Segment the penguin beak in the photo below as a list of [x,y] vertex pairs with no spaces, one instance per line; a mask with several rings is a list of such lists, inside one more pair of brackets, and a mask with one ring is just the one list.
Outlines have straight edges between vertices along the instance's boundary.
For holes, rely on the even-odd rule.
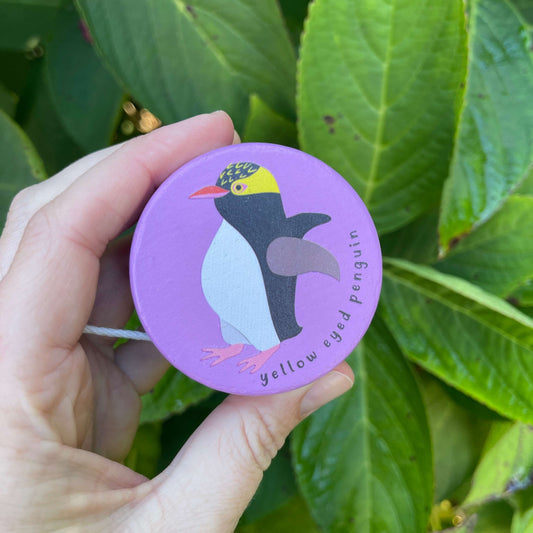
[[220,187],[216,186],[207,186],[193,193],[189,198],[192,199],[209,199],[218,198],[223,196],[229,193],[230,191]]

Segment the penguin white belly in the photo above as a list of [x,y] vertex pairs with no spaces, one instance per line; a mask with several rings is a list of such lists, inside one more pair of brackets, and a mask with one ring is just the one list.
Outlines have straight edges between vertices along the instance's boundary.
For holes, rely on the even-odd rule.
[[259,262],[252,248],[243,236],[224,219],[209,248],[204,259],[201,275],[202,288],[207,301],[222,321],[227,323],[237,330],[257,349],[263,351],[280,343],[272,321],[263,278]]

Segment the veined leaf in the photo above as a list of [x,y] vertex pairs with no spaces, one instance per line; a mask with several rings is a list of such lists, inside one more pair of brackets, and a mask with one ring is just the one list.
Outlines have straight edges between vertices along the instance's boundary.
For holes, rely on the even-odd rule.
[[188,407],[201,401],[211,395],[213,390],[198,383],[181,373],[174,368],[170,368],[152,391],[141,398],[142,402],[141,423],[163,420],[174,414],[182,413]]
[[386,259],[381,298],[381,313],[403,352],[410,358],[433,374],[504,416],[533,423],[533,381],[527,377],[533,375],[533,321],[506,302],[459,278],[440,273],[431,268],[399,260]]
[[443,260],[434,265],[438,270],[464,278],[492,293],[503,297],[508,295],[527,280],[533,278],[533,208],[533,196],[517,196],[509,198],[501,209],[489,220],[458,243]]
[[59,11],[55,25],[54,35],[50,42],[45,56],[46,72],[48,77],[51,97],[61,121],[72,138],[87,152],[98,150],[110,144],[113,131],[117,121],[123,94],[111,74],[106,70],[82,31],[78,14],[72,5],[69,4]]
[[476,505],[487,501],[504,497],[531,486],[533,470],[533,427],[520,423],[516,423],[489,449],[480,462],[475,472],[471,489],[464,503],[466,505]]
[[0,168],[0,227],[3,227],[9,206],[13,197],[19,190],[36,183],[37,180],[42,180],[47,176],[42,162],[31,142],[17,124],[8,117],[4,112],[0,109],[0,160],[2,164]]
[[316,0],[311,6],[303,37],[298,72],[298,89],[297,100],[300,142],[303,149],[330,164],[351,183],[369,208],[380,234],[402,227],[430,208],[439,198],[442,185],[447,175],[452,150],[458,102],[465,73],[465,47],[464,8],[462,0],[397,0],[389,2],[377,2],[373,0]]
[[442,252],[448,252],[459,239],[492,216],[523,177],[533,160],[533,107],[531,103],[533,92],[533,58],[529,49],[530,43],[527,32],[517,14],[506,0],[473,0],[471,9],[469,29],[470,41],[469,64],[464,104],[461,114],[449,177],[444,188],[439,231]]
[[449,396],[440,382],[426,374],[421,379],[421,389],[426,406],[433,447],[433,453],[435,476],[435,501],[439,502],[448,497],[472,474],[481,454],[484,440],[490,427],[490,422],[475,417],[459,405]]
[[430,439],[423,404],[415,379],[388,331],[380,320],[375,320],[360,344],[348,360],[354,369],[355,385],[347,394],[322,408],[299,425],[293,434],[293,455],[297,476],[304,496],[316,521],[326,532],[358,533],[394,531],[408,533],[425,532],[432,501],[432,471]]
[[133,2],[126,0],[76,0],[105,59],[132,95],[165,122],[171,122],[204,112],[224,109],[232,116],[237,127],[241,127],[247,114],[249,94],[256,93],[270,107],[290,118],[294,116],[294,87],[295,55],[275,0],[229,0],[222,2],[218,0],[140,0]]

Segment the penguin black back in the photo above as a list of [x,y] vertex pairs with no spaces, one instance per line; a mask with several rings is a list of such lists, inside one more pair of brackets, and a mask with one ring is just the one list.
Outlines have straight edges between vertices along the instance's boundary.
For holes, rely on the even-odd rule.
[[270,312],[275,329],[280,341],[294,337],[299,334],[302,328],[296,321],[295,312],[295,293],[297,276],[284,276],[273,273],[267,263],[267,250],[272,241],[279,237],[293,237],[302,238],[309,230],[330,220],[328,215],[317,213],[303,213],[287,218],[284,211],[280,193],[270,193],[252,194],[244,196],[236,196],[231,193],[215,200],[216,208],[225,220],[235,228],[248,242],[256,254],[262,273]]

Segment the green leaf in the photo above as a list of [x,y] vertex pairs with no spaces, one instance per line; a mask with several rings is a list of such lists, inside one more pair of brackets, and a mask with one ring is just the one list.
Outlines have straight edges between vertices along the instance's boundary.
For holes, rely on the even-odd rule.
[[465,521],[462,526],[455,529],[446,531],[461,533],[510,533],[510,529],[513,518],[513,510],[511,506],[504,501],[494,501],[484,505]]
[[270,514],[281,507],[294,497],[297,492],[291,461],[289,447],[287,442],[277,454],[264,474],[258,489],[250,503],[241,518],[240,524],[253,523]]
[[27,89],[21,96],[17,111],[17,120],[33,143],[41,156],[48,174],[52,175],[58,172],[74,161],[82,157],[85,153],[70,136],[58,115],[51,97],[50,87],[43,60],[38,60],[33,62],[27,85]]
[[531,533],[533,530],[533,507],[525,510],[517,510],[514,515],[512,522],[511,533]]
[[372,0],[316,0],[311,6],[303,37],[299,64],[297,101],[300,141],[303,150],[320,158],[340,172],[354,187],[369,208],[380,234],[402,227],[430,208],[438,200],[442,184],[447,175],[453,144],[456,110],[465,74],[465,47],[464,8],[462,0],[397,0],[393,2],[376,2]]
[[18,99],[17,95],[8,89],[2,84],[0,82],[0,108],[7,116],[13,117],[15,113],[16,106]]
[[79,16],[72,5],[68,4],[65,8],[61,9],[57,18],[53,37],[48,46],[45,57],[47,74],[50,84],[51,97],[60,118],[67,132],[85,151],[90,152],[100,149],[110,144],[120,110],[123,94],[112,76],[103,66],[90,43],[83,37]]
[[297,133],[295,124],[272,110],[256,95],[252,95],[250,99],[250,112],[244,129],[243,142],[268,142],[293,147],[297,147]]
[[3,227],[9,206],[16,193],[20,190],[35,183],[39,180],[46,178],[46,173],[42,162],[33,145],[18,125],[7,116],[4,112],[0,110],[0,160],[2,164],[0,168],[0,227]]
[[529,25],[533,25],[533,2],[530,0],[513,0],[514,5],[520,13],[524,21]]
[[391,257],[397,257],[409,260],[416,263],[429,264],[437,260],[438,254],[438,234],[437,230],[438,222],[438,210],[433,210],[398,230],[381,237],[380,240],[383,255]]
[[503,297],[508,295],[528,279],[533,278],[533,239],[529,238],[533,233],[533,197],[523,196],[511,196],[500,210],[489,220],[458,243],[443,260],[435,264],[435,269],[464,278],[492,293]]
[[426,406],[433,447],[433,453],[435,477],[435,501],[438,502],[450,496],[473,472],[481,454],[484,440],[490,427],[490,421],[478,419],[452,400],[440,382],[425,374],[421,379],[421,388]]
[[294,87],[295,55],[275,0],[229,0],[222,2],[218,0],[161,0],[157,2],[142,0],[133,3],[128,0],[76,0],[104,57],[132,95],[165,122],[169,123],[193,115],[222,108],[232,116],[238,128],[242,126],[247,115],[249,94],[256,93],[270,107],[290,118],[294,116]]
[[431,268],[400,260],[386,259],[381,297],[380,311],[405,355],[438,377],[504,416],[533,423],[533,382],[526,377],[533,374],[533,321],[506,302],[461,279],[438,272]]
[[432,477],[431,446],[424,408],[416,381],[390,334],[379,320],[375,319],[363,340],[349,359],[355,374],[355,385],[348,393],[322,408],[299,425],[293,434],[293,455],[297,477],[305,498],[317,523],[327,532],[357,533],[390,531],[411,533],[425,532],[432,501]]
[[274,512],[256,522],[251,524],[241,525],[236,529],[236,533],[297,533],[301,532],[310,533],[320,533],[318,529],[310,515],[305,503],[300,496],[296,496],[286,504]]
[[141,423],[158,421],[166,418],[173,414],[184,412],[188,407],[201,401],[211,395],[213,391],[189,378],[174,368],[170,368],[151,392],[142,397],[142,402]]
[[295,46],[299,45],[301,34],[303,29],[304,21],[306,17],[310,0],[279,0],[280,7],[282,11],[286,24],[292,38],[292,40]]
[[531,196],[533,196],[533,166],[531,166],[525,177],[519,185],[515,191],[516,194]]
[[442,251],[447,252],[456,242],[493,215],[524,176],[533,158],[533,107],[530,102],[533,91],[533,63],[527,33],[516,13],[506,0],[476,0],[472,2],[469,27],[470,43],[470,55],[465,98],[461,114],[449,177],[444,187],[440,225],[440,242]]
[[533,463],[533,427],[520,423],[516,423],[486,452],[475,471],[471,489],[464,503],[467,506],[477,505],[483,502],[502,498],[532,485]]
[[11,50],[27,50],[33,48],[51,31],[58,9],[64,0],[0,0],[0,48]]
[[519,307],[533,307],[533,279],[529,279],[523,284],[515,290],[509,298],[510,302]]
[[158,464],[161,453],[161,444],[160,440],[161,434],[161,423],[155,423],[151,424],[144,424],[140,425],[137,432],[131,449],[124,462],[126,466],[151,479],[159,473],[158,468]]

